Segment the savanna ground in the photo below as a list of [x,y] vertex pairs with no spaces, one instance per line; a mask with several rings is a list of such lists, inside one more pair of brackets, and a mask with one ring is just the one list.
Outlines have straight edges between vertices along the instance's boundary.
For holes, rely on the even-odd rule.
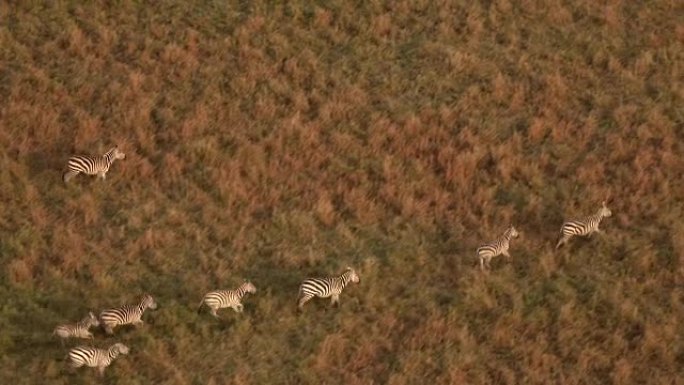
[[[78,320],[89,311],[134,302],[146,291],[154,295],[161,307],[145,314],[144,328],[120,328],[113,338],[97,332],[96,347],[124,341],[132,350],[107,369],[104,384],[571,384],[684,383],[684,250],[683,5],[676,1],[461,1],[201,2],[0,2],[0,259],[2,266],[0,321],[0,382],[4,384],[83,384],[98,381],[94,369],[66,370],[65,351],[50,333],[56,324]],[[304,277],[339,273],[347,264],[356,267],[362,282],[344,290],[340,309],[328,309],[328,301],[311,301],[300,316],[294,311],[298,284]],[[73,153],[102,153],[117,143],[128,156],[113,166],[105,182],[81,175],[66,187],[60,179],[67,159]],[[236,287],[248,277],[260,291],[245,300],[244,314],[224,310],[220,321],[194,311],[206,290]],[[606,196],[614,215],[602,224],[605,234],[573,241],[558,253],[553,248],[562,219],[595,212]],[[479,243],[497,236],[511,222],[523,233],[511,246],[512,260],[496,259],[489,274],[480,273],[474,253]]]

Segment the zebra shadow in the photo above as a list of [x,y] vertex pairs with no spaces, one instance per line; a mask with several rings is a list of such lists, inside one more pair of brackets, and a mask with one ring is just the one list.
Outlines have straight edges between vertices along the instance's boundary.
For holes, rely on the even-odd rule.
[[112,334],[108,334],[105,330],[102,324],[98,327],[91,328],[90,330],[94,336],[96,342],[108,344],[112,344],[121,340],[129,340],[136,337],[140,333],[150,333],[154,326],[154,321],[149,318],[144,320],[144,324],[139,326],[129,324],[125,325],[119,325],[115,327]]
[[[238,321],[234,317],[230,317],[226,314],[219,314],[219,318],[214,318],[213,316],[209,316],[213,319],[212,328],[217,331],[228,331],[232,329],[236,325]],[[233,310],[228,310],[231,311]]]
[[29,178],[34,181],[46,182],[50,184],[62,181],[62,175],[66,168],[66,164],[70,153],[64,151],[60,146],[59,151],[52,149],[48,149],[41,151],[34,151],[27,154],[24,158],[24,162],[27,167]]
[[232,309],[222,309],[223,311],[219,310],[217,318],[211,315],[208,310],[201,312],[193,323],[192,328],[195,332],[207,338],[213,338],[217,336],[231,331],[240,320],[236,317],[250,317],[246,314],[230,314],[229,311],[234,313]]
[[110,372],[113,370],[112,366],[117,364],[110,365],[105,372],[104,377],[100,377],[95,369],[85,366],[78,368],[74,368],[69,365],[65,360],[57,376],[59,377],[68,379],[70,385],[91,384],[117,384],[121,382]]

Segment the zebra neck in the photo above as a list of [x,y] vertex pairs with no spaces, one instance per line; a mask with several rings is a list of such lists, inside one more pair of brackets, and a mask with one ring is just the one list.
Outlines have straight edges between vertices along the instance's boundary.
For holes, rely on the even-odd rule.
[[77,325],[78,327],[88,329],[91,325],[91,324],[90,320],[84,320],[77,323]]
[[594,215],[589,217],[589,221],[592,222],[599,222],[602,220],[603,216],[601,212],[598,212],[598,213]]
[[118,357],[119,353],[118,349],[116,349],[113,347],[109,349],[108,353],[108,357],[110,361]]
[[114,148],[103,155],[103,159],[104,158],[107,165],[110,166],[113,162],[115,158],[114,157]]
[[241,299],[245,294],[248,291],[246,285],[242,285],[236,290],[235,294],[236,292],[237,297]]
[[342,288],[346,287],[346,286],[351,279],[348,273],[344,273],[344,274],[340,276],[341,282],[341,284]]

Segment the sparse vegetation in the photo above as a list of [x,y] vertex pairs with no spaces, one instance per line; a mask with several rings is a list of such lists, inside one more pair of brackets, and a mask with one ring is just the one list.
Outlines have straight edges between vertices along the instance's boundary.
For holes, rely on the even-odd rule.
[[[684,210],[683,42],[682,5],[674,1],[473,1],[183,2],[0,2],[0,253],[2,264],[0,323],[0,384],[86,384],[97,380],[94,371],[68,372],[61,343],[51,335],[55,326],[151,292],[159,304],[141,328],[123,327],[113,336],[95,332],[95,344],[102,349],[121,341],[131,352],[108,369],[103,383],[148,384],[570,384],[683,383],[684,351]],[[346,265],[354,265],[362,282],[346,289],[340,309],[328,309],[328,301],[310,301],[303,316],[296,313],[297,288],[303,277],[336,274]],[[206,291],[234,286],[248,278],[260,289],[239,315],[229,312],[220,320],[195,315],[196,306]],[[601,225],[606,234],[574,240],[556,254],[553,249],[562,219],[592,211],[609,194],[613,215]],[[70,154],[103,152],[117,144],[127,155],[102,179],[80,177],[65,186],[60,178]],[[513,222],[520,233],[513,260],[495,259],[488,275],[477,268],[476,246]]]

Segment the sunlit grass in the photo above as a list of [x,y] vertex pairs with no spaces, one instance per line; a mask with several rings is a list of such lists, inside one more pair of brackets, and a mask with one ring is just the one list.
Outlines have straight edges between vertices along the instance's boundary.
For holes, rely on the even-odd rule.
[[[263,4],[212,2],[199,4],[164,1],[149,5],[125,1],[102,6],[75,2],[0,4],[0,115],[0,223],[1,235],[0,383],[86,384],[97,380],[95,370],[68,371],[59,341],[50,334],[55,325],[152,293],[161,307],[144,315],[145,327],[120,329],[113,337],[96,332],[96,346],[124,341],[132,350],[107,369],[105,383],[149,384],[453,383],[536,384],[676,383],[682,376],[682,212],[684,198],[681,72],[682,32],[675,3],[499,1],[489,3],[409,1]],[[322,300],[313,300],[301,316],[296,313],[297,287],[304,277],[337,274],[347,265],[356,267],[362,282],[344,290],[339,310]],[[117,143],[128,157],[114,164],[105,181],[81,175],[66,187],[60,180],[67,158],[74,153],[102,153]],[[245,300],[245,313],[221,312],[222,320],[194,312],[204,292],[233,287],[249,278],[259,291]],[[602,224],[605,234],[574,240],[558,253],[553,250],[562,219],[593,213],[607,196],[614,215]],[[523,235],[511,246],[512,261],[496,258],[489,273],[480,273],[474,249],[513,223]]]

